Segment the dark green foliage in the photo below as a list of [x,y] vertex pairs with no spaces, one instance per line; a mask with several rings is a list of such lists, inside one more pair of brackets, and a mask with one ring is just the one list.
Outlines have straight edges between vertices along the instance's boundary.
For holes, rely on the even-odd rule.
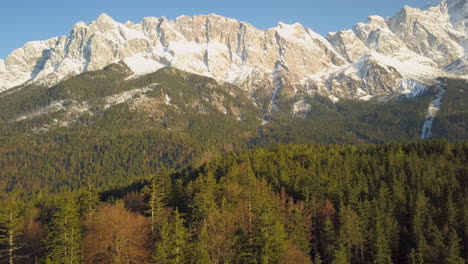
[[[48,189],[54,191],[79,187],[87,175],[93,175],[97,185],[107,187],[128,178],[145,177],[155,173],[159,167],[181,168],[190,164],[199,164],[219,152],[238,150],[246,148],[249,137],[254,135],[260,116],[255,106],[239,88],[226,84],[218,84],[215,80],[182,72],[171,68],[164,69],[149,75],[127,80],[124,65],[114,65],[108,69],[82,74],[47,89],[38,87],[25,87],[21,92],[8,94],[0,98],[0,104],[8,106],[0,114],[0,168],[0,188],[12,189],[18,183],[27,190]],[[130,91],[147,88],[145,93],[130,98],[131,102],[106,107],[108,96]],[[64,108],[71,109],[82,107],[91,111],[71,114],[62,109],[43,114],[40,110],[54,102],[61,102]],[[32,114],[33,118],[27,118],[18,122],[12,121],[22,116]],[[140,100],[146,100],[144,106],[132,107]],[[53,120],[66,120],[67,125],[61,125]]]
[[[464,263],[463,241],[466,230],[466,190],[465,186],[468,148],[468,142],[452,144],[444,140],[375,146],[327,145],[280,145],[274,148],[256,150],[214,158],[201,167],[172,171],[161,169],[146,180],[136,181],[125,187],[125,179],[120,180],[123,187],[100,192],[101,202],[122,204],[129,194],[139,197],[146,203],[140,213],[149,218],[147,230],[154,226],[153,247],[145,250],[152,250],[154,263],[288,263],[314,261],[318,263]],[[84,230],[80,223],[93,209],[97,195],[93,187],[55,195],[44,193],[19,196],[33,204],[39,212],[37,219],[46,227],[45,247],[34,255],[50,263],[77,262],[81,259],[81,238],[90,230]],[[25,233],[20,232],[17,245],[21,245],[27,234],[39,236],[41,232]],[[93,183],[94,176],[88,176],[83,181]]]
[[353,210],[351,206],[342,206],[340,213],[340,227],[338,239],[341,242],[339,250],[343,251],[342,255],[346,256],[346,259],[352,259],[352,262],[358,262],[363,261],[362,257],[362,253],[364,241],[363,235],[364,231],[362,221],[360,216]]
[[170,188],[167,184],[165,180],[169,177],[167,170],[163,170],[157,174],[150,179],[150,183],[142,189],[143,194],[147,195],[147,203],[148,209],[146,213],[149,215],[151,223],[151,232],[154,238],[156,233],[156,222],[161,219],[165,205],[164,200],[168,193]]
[[6,197],[0,197],[0,261],[3,263],[16,263],[20,258],[18,252],[24,245],[20,242],[21,232],[24,226],[24,222],[26,217],[26,208],[23,200],[21,200],[19,192],[16,191],[11,193]]
[[[309,249],[314,259],[328,263],[440,263],[451,261],[456,263],[462,259],[461,249],[464,226],[458,219],[463,216],[458,208],[464,208],[462,197],[466,196],[463,183],[464,177],[460,172],[466,170],[468,147],[467,142],[451,144],[446,141],[429,141],[416,143],[375,146],[280,145],[272,149],[259,149],[237,155],[230,155],[213,161],[198,170],[175,175],[190,183],[195,178],[194,198],[188,201],[189,207],[199,203],[206,210],[199,211],[190,210],[189,216],[193,213],[202,217],[193,217],[191,222],[202,227],[206,224],[202,219],[209,219],[222,200],[228,208],[236,205],[235,213],[246,221],[230,233],[233,238],[232,250],[237,257],[231,263],[258,263],[279,261],[287,243],[292,243],[306,253]],[[205,176],[214,171],[218,182],[226,186],[220,190],[213,181]],[[276,199],[269,196],[265,182],[278,194]],[[251,213],[252,217],[251,226],[248,219]],[[310,220],[313,227],[307,227]],[[268,232],[274,230],[274,235]]]
[[[364,102],[343,100],[335,104],[319,96],[306,98],[312,111],[291,117],[289,102],[280,94],[279,106],[285,112],[275,111],[267,117],[271,122],[262,127],[263,136],[259,138],[257,133],[262,115],[261,110],[253,104],[246,92],[235,86],[170,68],[165,68],[151,74],[130,78],[128,68],[123,64],[114,64],[100,71],[88,72],[69,79],[49,88],[28,86],[19,88],[13,92],[8,91],[0,95],[0,103],[6,109],[0,113],[0,189],[9,190],[20,187],[33,193],[40,189],[55,192],[73,188],[80,188],[88,175],[93,175],[95,183],[99,188],[108,188],[129,179],[143,178],[153,174],[161,167],[180,168],[199,165],[220,153],[244,150],[261,146],[269,146],[281,143],[379,143],[418,139],[428,105],[433,95],[432,91],[413,99],[398,98],[385,102]],[[443,106],[440,123],[446,116],[463,112],[463,82],[450,80],[446,102]],[[456,119],[448,128],[444,125],[435,125],[434,136],[454,139],[466,138],[462,128],[465,122]],[[134,94],[126,103],[107,105],[110,96],[143,89],[147,90]],[[40,111],[54,103],[59,103],[63,106],[46,114]],[[70,113],[70,109],[81,108],[89,110],[77,111]]]
[[[238,159],[248,161],[257,178],[264,179],[272,185],[273,189],[280,193],[283,188],[288,194],[297,199],[306,201],[309,207],[316,208],[313,217],[314,224],[312,246],[313,255],[318,256],[327,263],[338,262],[390,263],[411,261],[429,263],[443,262],[452,251],[451,234],[444,226],[452,222],[461,222],[453,219],[463,216],[453,208],[463,208],[463,201],[452,198],[465,196],[464,177],[459,172],[465,170],[467,162],[466,158],[467,146],[466,142],[452,145],[445,141],[433,141],[421,143],[355,147],[356,146],[279,146],[270,151],[261,149],[242,155]],[[338,213],[326,199],[330,199],[335,204],[339,204]],[[462,236],[464,227],[460,226],[457,232],[459,240]],[[286,213],[287,223],[296,219]],[[458,256],[453,259],[460,259],[461,253],[458,247]],[[227,171],[223,167],[216,171]],[[456,245],[461,246],[461,240]],[[247,248],[242,252],[249,252]],[[447,196],[447,192],[453,193]]]
[[23,141],[21,137],[8,144],[3,145],[0,151],[0,167],[4,168],[0,172],[0,185],[10,188],[17,185],[29,190],[34,191],[39,189],[57,191],[70,188],[78,188],[82,185],[86,186],[86,176],[93,175],[94,184],[98,187],[114,185],[138,177],[145,177],[156,172],[158,168],[164,165],[177,167],[177,164],[188,164],[191,157],[194,153],[189,146],[180,139],[175,139],[170,135],[157,133],[156,131],[147,131],[128,134],[105,134],[101,135],[77,134],[69,134],[53,135],[44,138],[37,136]]
[[155,263],[167,264],[172,263],[176,264],[183,263],[189,263],[189,234],[187,230],[184,225],[184,221],[181,216],[178,210],[176,209],[170,221],[171,222],[163,221],[160,225],[156,241],[155,250],[153,255],[153,259]]
[[468,101],[468,85],[466,80],[448,80],[448,88],[443,98],[440,112],[434,122],[433,129],[433,136],[437,138],[446,138],[451,141],[460,140],[464,140],[468,138],[468,111],[466,105]]
[[47,256],[46,263],[79,263],[82,258],[81,251],[81,247],[82,229],[79,220],[80,220],[76,200],[73,194],[69,193],[58,197],[57,206],[48,225],[48,234],[46,243],[47,251]]
[[267,146],[278,143],[356,143],[360,142],[379,143],[419,139],[422,125],[425,119],[426,111],[432,97],[432,92],[430,91],[422,96],[411,99],[404,98],[391,100],[387,102],[370,101],[366,102],[345,100],[340,101],[335,104],[325,98],[319,97],[311,98],[307,101],[311,106],[310,112],[297,115],[293,118],[288,114],[274,113],[270,118],[270,124],[264,127],[264,138],[256,139],[256,143]]
[[280,263],[280,261],[284,252],[284,245],[286,237],[283,225],[278,219],[279,214],[274,211],[274,207],[272,207],[270,202],[264,202],[255,214],[257,219],[254,223],[253,233],[254,235],[252,240],[253,246],[255,249],[254,253],[257,263],[267,264],[268,263]]
[[207,249],[206,245],[206,241],[210,239],[210,238],[205,231],[202,231],[198,236],[198,237],[193,240],[190,245],[189,254],[190,263],[199,264],[211,263],[210,262],[210,255]]

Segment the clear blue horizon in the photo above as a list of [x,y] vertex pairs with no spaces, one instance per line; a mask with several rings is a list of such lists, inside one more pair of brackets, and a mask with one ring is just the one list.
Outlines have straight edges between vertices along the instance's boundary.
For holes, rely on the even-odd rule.
[[68,35],[74,24],[80,21],[89,23],[97,18],[100,14],[105,13],[112,17],[119,22],[129,21],[138,22],[147,16],[160,17],[164,16],[169,19],[174,19],[181,15],[195,15],[212,13],[245,21],[260,29],[266,29],[276,26],[279,21],[290,24],[298,22],[322,35],[344,29],[349,29],[356,23],[365,21],[369,15],[379,15],[385,17],[393,15],[404,6],[421,7],[425,6],[429,0],[398,0],[386,1],[364,0],[336,0],[320,1],[292,0],[286,1],[272,0],[268,1],[262,0],[253,1],[243,0],[228,2],[209,0],[192,1],[186,0],[165,2],[150,0],[125,1],[121,0],[84,0],[71,2],[54,0],[31,1],[8,1],[2,4],[3,13],[0,17],[0,31],[2,35],[2,41],[0,41],[0,59],[4,59],[14,50],[23,46],[26,42],[36,40],[43,40],[62,35]]

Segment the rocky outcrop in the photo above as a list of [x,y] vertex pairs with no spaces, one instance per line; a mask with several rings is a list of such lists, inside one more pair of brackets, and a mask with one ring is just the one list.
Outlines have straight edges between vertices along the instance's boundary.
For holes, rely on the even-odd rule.
[[336,50],[350,63],[358,61],[362,56],[367,55],[371,53],[367,47],[356,35],[352,30],[348,30],[344,31],[340,31],[335,33],[330,33],[327,38]]
[[424,10],[417,9],[406,6],[396,15],[388,19],[388,23],[389,27],[399,38],[405,42],[408,48],[420,55],[430,58],[434,61],[441,67],[446,67],[464,55],[464,50],[460,43],[465,36],[465,32],[456,30],[451,23],[447,5],[447,2],[443,2],[441,5]]

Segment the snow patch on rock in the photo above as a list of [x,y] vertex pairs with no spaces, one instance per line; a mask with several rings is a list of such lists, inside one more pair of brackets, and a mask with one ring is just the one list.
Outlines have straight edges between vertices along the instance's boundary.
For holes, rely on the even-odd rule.
[[166,66],[158,62],[153,59],[146,58],[143,54],[136,54],[131,57],[125,58],[124,61],[127,66],[137,75],[141,75],[149,73],[154,72]]
[[90,113],[89,108],[89,104],[85,101],[80,103],[74,100],[61,100],[59,101],[54,101],[49,105],[43,108],[37,110],[31,113],[16,118],[13,122],[17,122],[25,120],[30,120],[46,114],[56,113],[60,112],[64,112],[66,115],[65,121],[68,120],[70,121],[71,117],[75,116],[79,116],[86,112]]
[[406,95],[406,97],[410,98],[418,96],[425,92],[428,88],[427,86],[423,84],[413,80],[403,79],[401,85],[400,90],[402,94]]
[[336,103],[340,101],[341,100],[337,97],[331,94],[327,97],[333,102]]
[[301,100],[295,103],[294,104],[293,110],[294,114],[299,113],[305,113],[310,111],[311,109],[311,105],[304,99]]
[[61,100],[62,101],[56,101],[51,103],[49,106],[45,107],[33,112],[26,115],[23,115],[15,119],[16,122],[24,120],[27,120],[35,118],[45,114],[57,112],[61,111],[66,109],[64,105],[65,101]]
[[106,97],[104,100],[106,104],[103,108],[107,109],[114,105],[118,105],[129,101],[154,89],[153,87],[147,87],[143,88],[135,89],[116,94]]
[[172,100],[170,96],[166,94],[165,97],[165,101],[166,105],[171,105],[171,102]]

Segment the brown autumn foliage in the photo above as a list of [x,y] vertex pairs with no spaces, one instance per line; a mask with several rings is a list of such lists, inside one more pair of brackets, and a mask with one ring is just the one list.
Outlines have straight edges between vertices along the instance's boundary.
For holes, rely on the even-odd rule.
[[309,256],[305,255],[304,252],[297,247],[291,243],[287,242],[285,246],[285,250],[282,261],[280,262],[283,264],[299,264],[297,263],[306,264],[313,264]]
[[148,263],[151,255],[151,238],[150,223],[145,217],[140,214],[128,211],[120,206],[112,205],[103,205],[93,214],[88,217],[85,223],[87,229],[84,240],[85,263],[92,263]]
[[22,249],[18,252],[20,256],[25,256],[25,258],[20,259],[18,263],[33,263],[31,262],[37,263],[42,256],[44,252],[43,251],[43,242],[46,237],[46,233],[42,224],[33,217],[29,217],[25,222],[25,225],[23,229],[23,238],[24,244]]
[[227,210],[219,211],[221,210],[216,210],[211,213],[208,217],[207,222],[207,232],[209,239],[206,244],[207,250],[210,255],[212,259],[213,263],[225,263],[231,253],[231,249],[233,245],[233,241],[229,238],[229,234],[232,234],[238,226],[236,223],[237,221],[235,213],[228,212]]
[[324,203],[321,211],[323,216],[331,216],[335,214],[336,212],[336,210],[332,202],[331,201],[327,199]]

